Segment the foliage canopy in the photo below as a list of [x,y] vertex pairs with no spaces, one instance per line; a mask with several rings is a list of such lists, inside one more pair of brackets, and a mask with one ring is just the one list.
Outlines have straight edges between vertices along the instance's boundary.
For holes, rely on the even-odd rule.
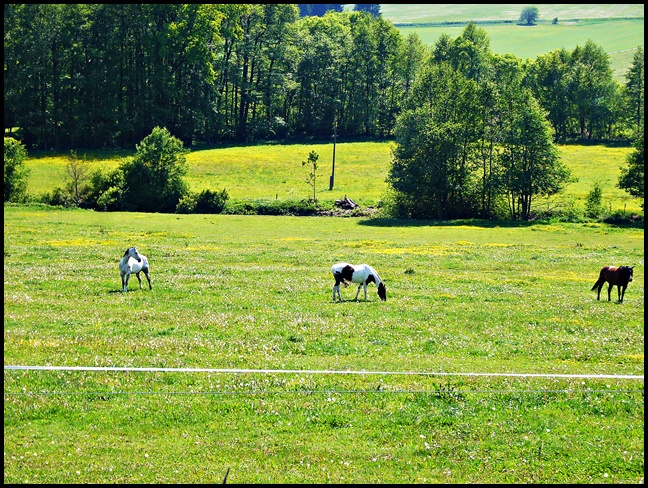
[[179,139],[171,135],[166,128],[155,127],[149,136],[143,139],[137,147],[137,151],[134,157],[125,161],[120,168],[124,176],[124,185],[121,200],[121,206],[123,210],[132,211],[155,212],[173,212],[181,198],[188,193],[188,188],[182,177],[187,173],[186,156],[187,151]]
[[531,25],[538,19],[539,15],[539,11],[538,7],[534,6],[528,6],[524,7],[520,15],[519,21],[524,23],[527,25]]
[[11,137],[4,137],[4,202],[11,201],[21,201],[25,196],[29,172],[25,165],[25,161],[27,157],[27,149],[21,142]]

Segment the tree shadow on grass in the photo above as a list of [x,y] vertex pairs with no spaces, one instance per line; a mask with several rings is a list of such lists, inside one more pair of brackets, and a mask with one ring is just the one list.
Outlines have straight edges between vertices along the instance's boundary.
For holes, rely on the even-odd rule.
[[[490,220],[480,219],[437,220],[427,219],[404,219],[382,218],[371,218],[358,221],[360,225],[375,227],[452,227],[499,228],[525,228],[537,226],[552,225],[557,222],[549,220],[515,221]],[[602,223],[614,228],[630,228],[643,229],[644,225],[643,221],[626,221],[614,222],[609,220]]]
[[464,226],[494,228],[503,227],[507,228],[530,227],[536,225],[546,225],[551,222],[545,221],[501,221],[478,219],[440,220],[414,219],[373,218],[362,220],[358,223],[362,225],[380,227],[453,227]]

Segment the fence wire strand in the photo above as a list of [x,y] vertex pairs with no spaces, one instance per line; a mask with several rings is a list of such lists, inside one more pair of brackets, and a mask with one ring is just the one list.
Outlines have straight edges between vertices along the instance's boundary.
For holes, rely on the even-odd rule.
[[5,395],[14,396],[38,396],[75,395],[100,396],[104,397],[114,395],[205,395],[223,396],[246,395],[273,395],[296,394],[310,395],[317,394],[381,394],[385,393],[402,394],[426,394],[440,396],[451,396],[471,394],[525,394],[534,393],[538,394],[559,393],[580,393],[584,394],[597,393],[643,393],[644,389],[617,390],[605,389],[596,390],[588,389],[519,390],[404,390],[374,389],[372,390],[305,390],[283,391],[155,391],[97,391],[81,392],[69,391],[59,392],[53,391],[31,392],[4,392]]
[[[5,396],[31,396],[82,395],[103,397],[117,395],[201,395],[205,396],[262,395],[274,395],[297,394],[305,395],[324,394],[374,394],[378,393],[409,394],[424,394],[440,396],[451,396],[473,394],[526,394],[575,393],[585,394],[598,393],[643,393],[645,389],[569,389],[479,390],[459,390],[441,387],[433,390],[408,390],[379,388],[372,389],[348,390],[302,390],[280,391],[130,391],[30,391],[4,391]],[[599,379],[617,379],[644,380],[643,375],[572,374],[505,373],[417,372],[399,371],[309,370],[236,369],[192,368],[172,368],[106,367],[62,366],[18,366],[4,365],[5,371],[80,371],[103,372],[176,372],[195,373],[266,374],[381,375],[444,376],[501,377],[534,378]]]

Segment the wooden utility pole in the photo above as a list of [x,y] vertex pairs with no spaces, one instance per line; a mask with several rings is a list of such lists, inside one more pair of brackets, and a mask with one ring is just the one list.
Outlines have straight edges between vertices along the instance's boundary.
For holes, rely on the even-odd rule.
[[332,173],[330,177],[330,185],[329,190],[332,191],[334,187],[334,175],[335,169],[336,147],[336,143],[337,121],[337,115],[334,120],[334,142],[333,147],[332,168]]

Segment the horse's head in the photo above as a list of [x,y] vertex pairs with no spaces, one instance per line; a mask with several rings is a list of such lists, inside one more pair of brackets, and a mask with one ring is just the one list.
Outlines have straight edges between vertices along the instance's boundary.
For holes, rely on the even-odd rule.
[[624,273],[628,278],[628,282],[632,282],[633,280],[633,267],[635,266],[623,266],[620,268],[624,269]]
[[384,284],[384,283],[381,282],[378,286],[378,294],[381,300],[382,301],[386,301],[386,288]]
[[135,259],[139,262],[141,262],[142,261],[140,256],[136,248],[137,247],[130,247],[125,251],[124,256],[129,256]]

